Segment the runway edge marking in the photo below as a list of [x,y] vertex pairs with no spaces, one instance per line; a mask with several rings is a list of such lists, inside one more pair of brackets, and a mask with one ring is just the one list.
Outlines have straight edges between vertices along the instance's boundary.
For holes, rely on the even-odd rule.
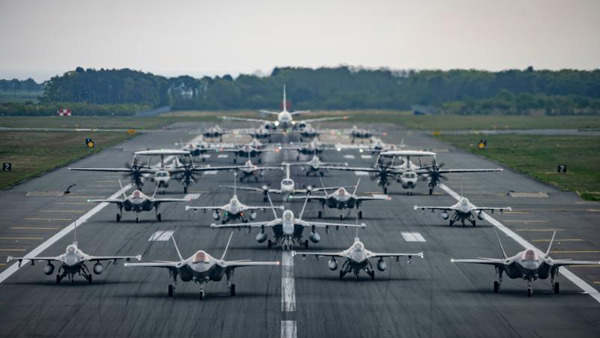
[[[545,252],[539,249],[501,223],[500,222],[484,212],[483,214],[485,219],[514,240],[526,249],[533,249],[539,256],[545,256]],[[560,273],[561,274],[593,298],[600,303],[600,292],[587,283],[579,277],[566,268],[561,266]],[[440,183],[439,186],[458,201],[460,199],[460,195],[455,192],[443,183]]]
[[[24,256],[37,256],[45,250],[71,232],[75,227],[76,223],[79,227],[90,218],[110,204],[105,202],[96,206],[53,236]],[[20,267],[18,262],[12,265],[0,274],[0,283],[2,283],[9,277],[16,272],[22,267],[29,263],[29,260],[23,260],[23,261]],[[118,197],[123,193],[131,188],[131,184],[127,185],[109,197],[110,200]]]

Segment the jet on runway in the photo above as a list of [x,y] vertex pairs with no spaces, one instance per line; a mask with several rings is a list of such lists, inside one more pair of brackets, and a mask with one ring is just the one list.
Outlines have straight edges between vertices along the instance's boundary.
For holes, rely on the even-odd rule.
[[390,257],[395,257],[397,262],[400,257],[408,257],[408,264],[412,263],[412,257],[418,257],[423,258],[423,252],[415,253],[377,253],[367,250],[357,236],[352,246],[344,251],[338,252],[300,252],[292,251],[293,256],[301,255],[303,258],[309,255],[314,256],[318,261],[318,257],[330,257],[328,264],[330,270],[334,271],[339,267],[336,258],[345,260],[340,269],[339,279],[343,279],[345,275],[352,272],[355,276],[357,281],[359,280],[359,274],[362,269],[373,279],[375,279],[375,272],[372,264],[369,259],[379,258],[377,262],[377,269],[382,272],[386,270],[387,265],[383,258]]
[[512,211],[511,207],[477,207],[470,203],[468,199],[461,196],[460,200],[456,204],[447,207],[441,206],[419,206],[415,205],[413,209],[430,210],[433,212],[436,210],[442,211],[441,216],[445,221],[450,218],[449,212],[453,212],[451,219],[449,221],[449,225],[453,226],[454,223],[460,221],[464,227],[465,225],[465,221],[469,221],[474,226],[476,226],[476,217],[480,220],[484,220],[482,212],[487,211],[493,212],[498,210],[501,214],[504,210]]
[[[136,213],[136,223],[139,222],[139,218],[138,214],[141,212],[146,212],[154,209],[158,221],[161,221],[162,218],[159,212],[159,207],[161,203],[182,202],[188,202],[191,200],[186,198],[182,199],[168,198],[154,198],[159,187],[157,186],[153,195],[151,196],[146,195],[139,190],[134,190],[132,194],[127,197],[124,191],[122,200],[117,198],[113,199],[89,199],[88,202],[93,203],[113,203],[117,205],[119,211],[116,215],[116,221],[119,222],[122,218],[123,210]],[[123,188],[120,181],[121,189]]]
[[283,163],[292,166],[300,166],[302,171],[305,171],[306,176],[310,176],[312,174],[324,176],[325,170],[323,167],[340,166],[348,166],[348,163],[344,163],[322,162],[316,154],[315,154],[310,161],[291,163]]
[[278,261],[265,262],[245,260],[226,261],[225,258],[233,233],[230,236],[224,251],[220,259],[214,257],[203,250],[200,250],[190,257],[186,259],[183,258],[178,248],[174,238],[172,237],[179,261],[157,261],[145,263],[126,263],[125,267],[147,267],[164,268],[168,269],[170,276],[173,280],[173,284],[169,284],[168,289],[168,296],[172,297],[177,285],[177,279],[178,275],[182,282],[194,282],[200,284],[200,289],[199,300],[204,299],[206,295],[204,289],[206,284],[210,281],[221,281],[225,276],[231,296],[235,296],[236,292],[235,284],[231,283],[235,269],[242,267],[250,267],[280,265]]
[[369,129],[358,128],[355,124],[349,132],[349,133],[351,137],[351,142],[354,143],[356,139],[369,139],[374,136],[380,136],[378,135],[384,136],[388,133],[376,132]]
[[219,125],[215,125],[215,126],[208,129],[202,133],[202,136],[206,138],[219,138],[222,142],[222,136],[227,133],[226,132],[226,131],[222,129]]
[[600,261],[586,261],[566,259],[553,259],[549,257],[550,252],[556,233],[554,232],[547,250],[545,253],[533,247],[528,248],[511,257],[507,256],[499,237],[496,231],[496,233],[502,252],[504,258],[450,259],[454,263],[462,263],[494,265],[499,280],[494,282],[493,287],[494,293],[498,293],[501,286],[503,272],[511,279],[517,279],[521,278],[527,281],[528,288],[527,293],[528,298],[532,295],[532,289],[531,282],[539,279],[546,279],[550,277],[550,282],[553,292],[558,294],[560,290],[559,282],[555,282],[554,280],[558,273],[561,266],[576,265],[600,265]]
[[[210,228],[238,228],[236,229],[247,228],[248,230],[259,227],[260,231],[256,237],[257,242],[262,243],[267,240],[268,249],[275,245],[281,245],[285,251],[291,250],[294,244],[302,245],[308,249],[308,239],[303,241],[303,232],[305,228],[310,228],[311,232],[308,238],[314,243],[320,242],[320,235],[316,232],[316,228],[325,228],[327,233],[330,227],[340,228],[341,227],[354,227],[365,228],[367,224],[345,224],[326,222],[326,223],[301,220],[306,206],[307,201],[306,199],[299,216],[295,217],[294,213],[290,210],[285,210],[279,219],[276,210],[269,197],[274,216],[273,220],[269,221],[219,225],[212,223]],[[266,228],[271,228],[273,232],[274,240],[268,239],[268,235],[264,232]]]

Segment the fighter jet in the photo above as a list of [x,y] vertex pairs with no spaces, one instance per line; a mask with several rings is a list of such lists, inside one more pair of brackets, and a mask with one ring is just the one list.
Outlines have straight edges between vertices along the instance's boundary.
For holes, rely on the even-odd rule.
[[235,155],[233,163],[237,163],[238,157],[244,157],[251,158],[258,157],[257,161],[259,164],[263,162],[260,156],[264,152],[269,152],[278,151],[278,149],[272,148],[266,148],[261,142],[254,138],[252,141],[248,143],[241,146],[230,148],[222,148],[217,151],[220,152],[225,152],[232,153]]
[[[305,197],[292,196],[292,199],[302,198],[306,198],[310,201],[316,201],[321,202],[322,210],[318,211],[318,218],[322,218],[326,207],[333,209],[343,210],[348,209],[348,215],[351,209],[356,209],[358,218],[362,219],[363,215],[363,212],[360,207],[364,201],[381,200],[391,200],[391,196],[383,195],[361,196],[355,195],[361,179],[359,178],[353,192],[351,193],[347,191],[345,187],[340,187],[330,194],[324,186],[323,189],[325,194],[320,196],[312,194]],[[344,215],[340,215],[340,219],[342,219]],[[322,181],[320,182],[324,185]]]
[[370,150],[372,154],[378,154],[382,152],[397,150],[405,147],[404,143],[404,139],[399,145],[386,143],[379,138],[377,137],[372,137],[372,142],[369,146],[369,152]]
[[380,135],[384,136],[388,134],[386,133],[376,132],[369,129],[365,129],[359,128],[355,125],[350,129],[349,133],[351,137],[351,142],[354,143],[356,139],[369,139],[373,136]]
[[419,209],[424,210],[428,209],[433,211],[438,210],[442,211],[441,216],[444,220],[448,220],[450,217],[449,212],[453,212],[451,219],[449,221],[449,225],[452,227],[455,222],[461,221],[464,228],[465,224],[465,221],[469,221],[473,226],[476,226],[476,217],[480,220],[484,219],[482,212],[487,211],[493,212],[498,210],[501,214],[504,210],[512,211],[511,207],[477,207],[470,203],[468,199],[461,196],[460,200],[456,204],[447,207],[441,206],[419,206],[415,205],[413,209],[417,210]]
[[[274,215],[274,219],[270,221],[218,225],[213,223],[210,228],[238,228],[236,229],[247,228],[248,230],[259,227],[260,231],[256,237],[256,241],[260,243],[267,241],[267,247],[270,249],[274,245],[281,245],[285,251],[291,250],[294,244],[302,245],[308,249],[308,239],[303,241],[303,232],[305,228],[310,228],[311,232],[308,238],[314,243],[320,242],[320,235],[316,232],[316,228],[325,228],[327,233],[330,227],[340,228],[338,227],[354,227],[365,228],[367,224],[344,224],[327,222],[325,223],[301,220],[306,206],[307,200],[306,200],[297,219],[291,210],[285,210],[280,219],[269,196],[269,200]],[[265,232],[265,228],[271,228],[273,232],[273,242]]]
[[249,135],[254,139],[268,139],[270,143],[270,140],[271,136],[277,132],[273,130],[268,128],[269,124],[262,124],[261,126],[257,128],[239,129],[235,131],[236,133],[244,135]]
[[[219,221],[223,217],[222,223],[224,224],[230,221],[237,220],[246,223],[250,220],[255,220],[257,216],[256,210],[264,210],[271,207],[269,206],[249,206],[244,204],[239,201],[236,191],[236,180],[234,174],[234,191],[233,196],[227,204],[220,206],[186,206],[184,210],[202,210],[206,213],[207,210],[213,210],[213,217],[215,221]],[[284,210],[284,206],[278,206],[279,209]]]
[[[154,198],[159,187],[157,186],[153,195],[151,196],[146,195],[139,190],[134,190],[132,194],[127,197],[124,191],[122,200],[117,198],[113,199],[90,199],[86,202],[95,203],[112,203],[116,204],[118,208],[118,212],[116,215],[116,221],[119,222],[122,218],[123,210],[136,213],[136,223],[139,222],[139,213],[150,211],[154,208],[156,217],[158,221],[162,220],[161,214],[159,211],[159,207],[161,203],[181,202],[190,202],[189,198],[180,199],[170,198]],[[121,189],[123,188],[120,181]]]
[[[250,187],[237,187],[238,190],[241,190],[257,192],[263,192],[263,201],[266,202],[269,200],[269,195],[270,193],[282,195],[284,201],[289,201],[291,196],[294,194],[301,194],[305,195],[313,192],[322,190],[324,188],[315,188],[311,186],[307,186],[303,188],[297,188],[294,181],[290,175],[290,164],[286,163],[282,163],[285,167],[286,176],[280,181],[280,189],[272,188],[268,185],[264,185],[260,188]],[[236,187],[230,186],[221,186],[228,188],[234,188]]]
[[300,161],[300,155],[314,155],[321,154],[325,150],[333,150],[338,148],[333,146],[325,145],[316,138],[308,143],[297,144],[297,145],[291,144],[293,145],[280,146],[279,149],[286,150],[294,150],[298,152],[297,156],[296,161]]
[[231,167],[239,173],[239,181],[242,182],[247,178],[253,177],[257,183],[259,181],[259,177],[264,177],[264,170],[283,170],[283,167],[273,166],[258,166],[254,164],[249,160],[242,166]]
[[[290,166],[300,166],[301,170],[305,172],[306,176],[311,176],[311,174],[317,175],[324,176],[325,172],[324,166],[348,166],[348,163],[322,162],[317,155],[313,155],[313,157],[310,161],[291,163],[289,163]],[[285,163],[283,164],[289,164]]]
[[[183,151],[189,151],[192,156],[198,156],[206,154],[210,150],[217,146],[217,144],[205,142],[201,137],[200,140],[195,143],[192,142],[188,143],[184,143],[182,139],[180,143],[175,143],[176,146],[181,146]],[[201,158],[203,162],[207,159],[204,157]]]
[[222,136],[226,133],[219,125],[215,125],[215,126],[208,129],[202,133],[203,137],[210,138],[219,138],[222,142]]
[[[57,272],[56,279],[57,285],[67,276],[73,285],[74,281],[73,277],[77,274],[84,277],[90,283],[92,283],[92,276],[86,264],[88,262],[95,262],[93,268],[93,272],[98,275],[102,273],[104,268],[100,261],[112,261],[114,265],[118,260],[123,259],[127,260],[134,259],[141,260],[141,255],[133,256],[92,256],[85,253],[78,248],[78,243],[75,235],[75,241],[71,244],[67,246],[64,254],[57,256],[51,256],[17,257],[7,256],[7,262],[18,260],[20,267],[23,261],[27,262],[30,261],[31,265],[35,265],[35,261],[47,261],[43,271],[47,275],[51,275],[54,271],[55,267],[51,262],[58,262],[60,265]],[[75,225],[75,233],[77,225]]]
[[505,273],[511,279],[517,279],[521,278],[527,281],[528,288],[527,293],[528,298],[532,295],[532,289],[531,282],[539,279],[546,279],[550,276],[550,283],[553,291],[557,294],[561,291],[559,283],[554,281],[561,266],[574,265],[600,265],[600,261],[586,261],[566,259],[553,259],[548,256],[550,252],[556,233],[554,232],[547,250],[545,253],[535,247],[531,247],[524,250],[511,257],[507,256],[499,237],[496,231],[497,237],[504,257],[499,259],[491,258],[463,259],[450,259],[454,263],[465,263],[491,265],[495,267],[496,273],[498,277],[498,281],[494,281],[493,287],[494,293],[498,293],[502,282],[502,274]]
[[260,112],[264,114],[277,115],[277,121],[249,118],[244,118],[224,116],[223,119],[232,120],[236,120],[262,123],[267,129],[279,129],[286,130],[289,128],[304,128],[308,123],[331,120],[344,119],[348,117],[333,117],[310,119],[294,121],[293,116],[308,112],[310,111],[303,111],[287,112],[286,86],[284,84],[283,89],[283,99],[282,104],[283,110],[280,112],[276,112],[265,110],[260,110]]
[[408,257],[408,263],[411,264],[413,256],[423,258],[423,252],[415,253],[376,253],[366,249],[363,244],[357,236],[352,246],[345,250],[340,252],[299,252],[293,251],[292,256],[301,255],[303,258],[309,255],[314,256],[318,260],[319,257],[330,257],[328,264],[330,270],[335,271],[338,267],[336,257],[346,261],[341,265],[339,277],[341,281],[347,273],[354,273],[357,281],[359,281],[359,274],[362,269],[373,279],[375,279],[375,272],[372,264],[369,259],[379,258],[377,262],[377,269],[382,272],[386,270],[387,265],[383,258],[390,257],[395,257],[397,262],[400,257]]
[[125,263],[125,267],[145,267],[164,268],[168,269],[169,274],[173,281],[168,287],[168,296],[172,297],[177,286],[177,279],[178,275],[182,282],[194,282],[200,284],[200,289],[199,300],[205,299],[206,294],[204,288],[209,281],[220,281],[226,276],[227,283],[231,296],[235,296],[236,292],[235,284],[231,283],[236,268],[279,265],[279,261],[266,262],[243,260],[226,261],[225,258],[233,233],[230,236],[222,256],[218,259],[212,256],[203,250],[200,250],[190,257],[186,259],[183,258],[177,246],[175,239],[172,237],[179,261],[158,261],[143,263]]

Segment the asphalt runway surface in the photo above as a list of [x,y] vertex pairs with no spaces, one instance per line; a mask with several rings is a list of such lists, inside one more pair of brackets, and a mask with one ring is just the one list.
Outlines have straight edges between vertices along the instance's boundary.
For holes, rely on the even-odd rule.
[[[317,337],[599,337],[600,303],[560,274],[557,279],[561,284],[561,294],[552,293],[548,279],[533,282],[534,294],[528,299],[526,281],[505,279],[499,294],[493,293],[494,269],[488,266],[452,264],[450,258],[502,257],[491,223],[479,220],[476,227],[449,226],[437,213],[414,211],[413,205],[453,205],[456,200],[439,188],[429,197],[426,183],[421,181],[411,197],[395,182],[388,191],[393,200],[363,204],[365,228],[357,233],[367,249],[379,252],[424,252],[424,259],[415,258],[410,266],[405,260],[387,260],[387,271],[375,271],[375,281],[363,273],[358,282],[350,275],[339,281],[339,271],[329,271],[326,260],[296,257],[292,260],[278,247],[271,249],[255,241],[256,231],[235,231],[226,259],[281,260],[282,266],[238,269],[234,279],[238,295],[230,297],[225,281],[207,284],[205,300],[199,300],[199,285],[180,282],[173,298],[166,297],[170,277],[165,269],[126,268],[121,263],[109,266],[90,284],[79,276],[72,285],[66,280],[56,286],[54,275],[45,276],[42,263],[23,266],[0,283],[0,336],[115,336]],[[445,184],[454,191],[461,192],[478,206],[511,206],[513,211],[492,217],[545,252],[553,231],[558,231],[551,257],[600,260],[600,206],[506,169],[500,173],[454,175]],[[85,202],[90,198],[105,198],[118,191],[120,174],[69,172],[65,167],[0,193],[0,271],[6,276],[15,263],[5,263],[4,257],[25,255],[97,205]],[[140,223],[135,223],[135,215],[125,213],[122,222],[115,222],[116,206],[106,206],[77,228],[79,248],[91,255],[143,255],[142,261],[178,259],[172,241],[148,241],[158,231],[172,231],[184,258],[201,249],[220,258],[231,231],[211,229],[212,213],[186,212],[182,202],[162,206],[162,222],[157,222],[153,212],[140,214]],[[189,132],[203,126],[199,124],[179,124],[166,131],[140,135],[122,144],[70,165],[74,167],[122,167],[138,149],[172,147],[180,138],[191,139]],[[403,139],[411,147],[438,151],[438,162],[445,162],[447,168],[497,168],[497,164],[452,148],[422,134],[386,126],[376,126],[389,133],[383,140],[398,143]],[[232,173],[203,174],[188,193],[200,195],[189,205],[220,205],[228,202],[233,192],[218,186],[232,184]],[[321,233],[321,243],[310,245],[310,250],[341,251],[353,244],[355,231],[344,228]],[[374,181],[354,173],[329,171],[323,179],[326,185],[352,185],[361,176],[360,193],[382,193]],[[324,161],[348,162],[351,166],[371,166],[375,158],[368,153],[334,151],[323,154]],[[600,289],[600,268],[588,266],[568,269],[594,288]],[[75,238],[70,232],[41,253],[45,256],[60,255]],[[267,171],[261,183],[243,183],[257,187],[267,183],[278,188],[283,173]],[[265,163],[295,160],[296,154],[287,151],[265,154]],[[291,169],[297,185],[321,185],[316,177],[307,178],[297,169]],[[238,192],[242,203],[264,204],[260,193]],[[509,256],[523,249],[518,243],[499,232]],[[355,223],[354,217],[340,221],[340,211],[326,210],[323,221]],[[206,164],[232,164],[232,157],[213,153]],[[183,188],[174,181],[164,196],[183,197]],[[304,218],[317,220],[318,204],[309,204]],[[285,204],[297,214],[303,206],[301,200]],[[425,241],[407,241],[405,233],[418,233]],[[272,212],[259,213],[258,220],[269,220]],[[153,185],[147,182],[143,192],[152,193]],[[74,183],[71,195],[60,192]],[[293,141],[294,135],[276,137]],[[281,204],[280,198],[273,195],[274,204]]]

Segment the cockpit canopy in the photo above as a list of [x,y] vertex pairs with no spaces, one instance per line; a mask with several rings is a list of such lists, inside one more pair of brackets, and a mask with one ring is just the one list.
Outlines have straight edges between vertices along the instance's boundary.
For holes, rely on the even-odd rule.
[[69,245],[68,247],[67,245],[66,252],[69,253],[75,253],[77,251],[77,247],[74,245]]
[[283,219],[287,221],[291,221],[294,217],[293,212],[290,210],[285,210],[283,214]]
[[238,205],[239,203],[238,199],[234,197],[234,199],[233,197],[230,201],[230,204],[234,206]]
[[363,251],[364,249],[364,244],[361,242],[358,241],[354,243],[353,248],[354,251]]
[[466,198],[462,198],[460,202],[462,206],[463,205],[467,205],[469,204],[469,200]]
[[143,194],[140,190],[136,190],[131,194],[132,198],[143,198]]
[[342,187],[343,188],[339,188],[336,193],[340,196],[345,196],[349,193],[348,192],[346,189]]
[[289,179],[285,179],[283,180],[282,181],[282,185],[288,185],[286,186],[293,185],[293,180]]
[[165,171],[158,171],[157,173],[156,171],[155,177],[168,177],[169,175],[169,173]]
[[194,256],[192,262],[196,264],[197,263],[209,263],[210,259],[208,258],[210,257],[205,251],[201,250],[199,251],[197,251]]
[[538,256],[534,250],[530,249],[529,249],[525,251],[522,256],[522,260],[527,261],[536,261],[538,260]]

